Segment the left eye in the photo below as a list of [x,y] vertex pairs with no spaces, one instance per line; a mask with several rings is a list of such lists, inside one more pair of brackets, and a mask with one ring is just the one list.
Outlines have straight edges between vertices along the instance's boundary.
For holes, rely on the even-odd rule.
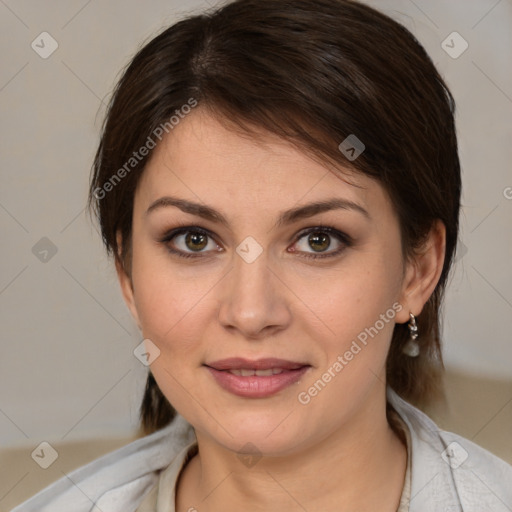
[[[299,252],[303,252],[302,256],[308,258],[323,258],[337,255],[343,251],[343,249],[350,245],[350,242],[347,235],[332,228],[325,227],[323,228],[318,227],[309,230],[301,235],[299,237],[295,245],[299,245]],[[332,238],[337,239],[338,246],[334,251],[326,252],[332,244]],[[308,247],[313,249],[313,254],[307,251]],[[300,242],[303,238],[305,242]]]

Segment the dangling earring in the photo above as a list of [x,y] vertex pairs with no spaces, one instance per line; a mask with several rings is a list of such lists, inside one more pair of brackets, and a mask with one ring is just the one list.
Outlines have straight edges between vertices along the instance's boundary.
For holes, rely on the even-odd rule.
[[404,346],[402,352],[411,357],[416,357],[420,354],[420,350],[419,343],[416,341],[418,337],[418,328],[416,322],[415,316],[410,312],[410,320],[408,324],[409,334],[410,334],[410,338]]

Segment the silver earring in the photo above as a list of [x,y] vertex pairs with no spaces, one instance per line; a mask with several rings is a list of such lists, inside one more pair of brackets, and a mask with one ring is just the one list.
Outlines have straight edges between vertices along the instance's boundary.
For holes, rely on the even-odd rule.
[[404,346],[403,349],[403,353],[411,357],[416,357],[420,354],[420,350],[419,343],[416,341],[418,337],[418,329],[415,316],[410,312],[410,320],[408,324],[409,334],[410,334],[410,338]]

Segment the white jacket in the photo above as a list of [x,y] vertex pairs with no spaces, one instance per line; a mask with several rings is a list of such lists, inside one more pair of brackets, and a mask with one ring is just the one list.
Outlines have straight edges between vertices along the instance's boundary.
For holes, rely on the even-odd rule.
[[[410,512],[512,512],[512,466],[470,441],[456,434],[440,430],[428,416],[402,399],[388,386],[386,397],[408,427],[412,444]],[[146,437],[139,439],[76,470],[46,488],[15,508],[10,512],[134,512],[145,496],[157,482],[159,470],[166,468],[182,449],[196,439],[193,429],[183,417],[178,415],[172,424]]]

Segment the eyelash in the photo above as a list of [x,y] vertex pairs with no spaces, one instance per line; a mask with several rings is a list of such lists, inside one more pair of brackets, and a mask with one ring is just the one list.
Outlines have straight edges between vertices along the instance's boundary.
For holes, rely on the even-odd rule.
[[[312,233],[320,232],[337,238],[343,244],[340,248],[333,252],[325,254],[304,253],[297,251],[298,255],[303,258],[315,260],[335,257],[341,254],[347,248],[353,245],[353,239],[348,235],[334,228],[327,226],[315,226],[304,230],[299,233],[295,239],[294,244],[304,237]],[[193,258],[201,258],[203,253],[187,253],[171,248],[168,244],[176,237],[190,232],[206,236],[214,240],[216,240],[210,232],[197,226],[190,226],[186,225],[172,230],[165,235],[159,242],[164,244],[169,252],[179,257],[188,259]]]

